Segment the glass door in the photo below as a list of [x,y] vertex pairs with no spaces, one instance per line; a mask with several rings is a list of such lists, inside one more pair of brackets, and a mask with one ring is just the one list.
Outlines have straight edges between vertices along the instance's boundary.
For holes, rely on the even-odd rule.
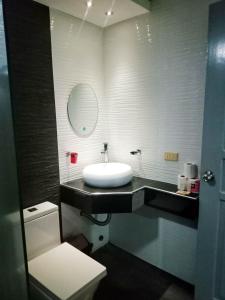
[[225,1],[220,1],[210,6],[209,23],[208,50],[208,61],[206,85],[204,122],[203,131],[202,158],[202,182],[200,196],[200,211],[199,216],[198,239],[197,273],[196,286],[196,300],[210,300],[214,299],[221,300],[225,300]]
[[5,39],[2,5],[2,0],[0,0],[0,300],[12,300],[19,299],[24,300],[28,299],[27,294],[27,273],[25,264],[24,245],[20,208],[19,194],[17,180],[17,174],[14,141],[10,98],[8,72],[7,63]]

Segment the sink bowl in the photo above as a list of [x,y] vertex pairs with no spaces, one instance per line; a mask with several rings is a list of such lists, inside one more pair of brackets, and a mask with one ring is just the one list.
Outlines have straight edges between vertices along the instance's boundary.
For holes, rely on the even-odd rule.
[[95,164],[89,165],[85,167],[82,173],[85,183],[94,187],[107,188],[119,187],[125,185],[130,182],[133,176],[133,172],[131,167],[129,165],[122,163],[98,163],[100,164]]

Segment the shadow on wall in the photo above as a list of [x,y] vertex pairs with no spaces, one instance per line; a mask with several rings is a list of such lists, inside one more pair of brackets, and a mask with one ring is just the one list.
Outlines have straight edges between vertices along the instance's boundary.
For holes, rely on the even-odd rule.
[[131,214],[114,214],[109,228],[110,236],[110,242],[115,245],[136,256],[143,260],[188,282],[194,285],[195,279],[195,264],[197,237],[196,221],[186,219],[152,208],[143,206],[142,208]]
[[121,238],[123,240],[123,244],[126,245],[126,249],[134,253],[142,253],[147,245],[152,244],[153,246],[153,252],[154,250],[154,245],[157,241],[159,237],[159,232],[160,228],[159,219],[157,216],[152,214],[147,217],[149,219],[138,216],[136,212],[132,214],[113,214],[112,221],[110,225],[110,241],[115,242]]
[[[83,217],[80,216],[80,210],[76,209],[76,208],[66,204],[62,203],[61,202],[62,212],[62,221],[63,237],[64,239],[73,236],[75,236],[81,233],[87,238],[90,243],[93,243],[93,251],[94,251],[108,243],[109,239],[109,226],[99,226],[92,223],[87,219]],[[105,214],[101,214],[103,215],[98,215],[98,218],[101,222],[101,220],[105,219]]]
[[[197,230],[197,220],[191,220],[187,219],[162,211],[148,207],[144,206],[132,214],[114,214],[112,223],[111,230],[113,226],[113,232],[121,232],[121,226],[123,227],[122,231],[128,233],[126,243],[127,249],[138,253],[142,251],[147,245],[152,244],[159,238],[160,234],[160,218],[165,219],[171,223],[178,224],[182,226],[189,227]],[[124,220],[130,220],[131,218],[131,222],[127,222]],[[139,229],[142,228],[142,230]]]
[[198,220],[193,220],[181,217],[174,214],[168,213],[168,212],[144,206],[145,207],[143,207],[136,211],[136,214],[146,218],[153,218],[153,216],[156,218],[163,218],[169,221],[195,229],[197,229],[198,224]]

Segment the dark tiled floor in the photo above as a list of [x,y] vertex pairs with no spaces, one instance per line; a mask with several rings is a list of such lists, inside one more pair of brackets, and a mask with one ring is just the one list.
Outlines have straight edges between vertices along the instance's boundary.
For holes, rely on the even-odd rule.
[[194,300],[193,296],[194,290],[192,286],[165,272],[141,260],[117,247],[116,247],[111,244],[107,244],[107,245],[95,252],[92,257],[107,267],[108,276],[102,280],[98,289],[95,295],[94,300],[141,300]]

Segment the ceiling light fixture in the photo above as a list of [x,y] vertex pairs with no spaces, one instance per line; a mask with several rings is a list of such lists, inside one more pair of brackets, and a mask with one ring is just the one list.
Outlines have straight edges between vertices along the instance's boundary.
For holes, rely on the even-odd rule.
[[88,8],[92,7],[92,1],[90,0],[86,2]]
[[114,15],[113,14],[113,11],[109,10],[110,11],[105,12],[105,15],[110,16]]

